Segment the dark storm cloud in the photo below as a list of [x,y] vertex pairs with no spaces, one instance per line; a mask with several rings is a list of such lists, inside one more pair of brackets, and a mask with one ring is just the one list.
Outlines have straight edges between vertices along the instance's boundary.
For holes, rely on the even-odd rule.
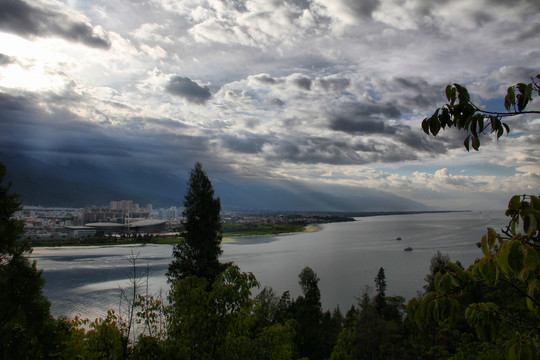
[[298,77],[294,79],[293,82],[296,86],[302,89],[309,90],[311,89],[312,81],[312,80],[306,77]]
[[229,1],[237,11],[242,13],[247,11],[246,2],[248,0],[231,0],[233,1]]
[[39,106],[39,99],[30,95],[25,97],[0,94],[0,139],[2,139],[0,147],[3,152],[42,153],[55,153],[78,154],[85,152],[99,155],[126,156],[125,148],[120,147],[118,142],[102,133],[97,125],[80,121],[77,116],[69,112],[59,109],[52,114],[42,110]]
[[[418,159],[419,153],[430,154],[445,154],[455,139],[448,139],[428,137],[419,129],[413,129],[409,126],[400,122],[389,124],[388,119],[398,119],[402,117],[402,112],[396,105],[389,103],[380,103],[358,104],[343,104],[340,110],[329,116],[328,125],[329,129],[353,135],[353,142],[346,145],[358,154],[352,157],[348,151],[343,151],[344,156],[342,160],[345,164],[348,160],[352,163],[365,162],[397,162]],[[411,87],[417,87],[410,83],[406,83]]]
[[66,14],[60,12],[54,9],[36,7],[20,0],[4,0],[0,2],[0,29],[9,32],[28,38],[58,36],[68,41],[79,42],[91,47],[107,49],[111,46],[109,39],[96,34],[91,25],[77,20],[72,19]]
[[329,91],[342,91],[346,89],[350,84],[350,80],[345,78],[337,78],[333,79],[319,79],[319,83],[324,90]]
[[227,135],[222,137],[221,140],[224,147],[232,151],[240,153],[253,154],[260,153],[264,144],[269,143],[269,140],[265,136],[253,134],[246,134],[240,137],[241,136]]
[[309,9],[312,3],[312,0],[290,0],[291,3],[297,6],[302,10]]
[[358,16],[367,18],[371,17],[372,14],[378,7],[381,1],[377,0],[360,0],[362,1],[354,0],[343,0],[349,9],[351,9],[354,14]]
[[0,53],[0,66],[8,65],[9,64],[15,62],[15,59],[12,57]]
[[[163,170],[180,161],[179,154],[184,158],[208,159],[207,139],[161,131],[138,128],[137,131],[130,131],[128,127],[105,125],[85,121],[77,115],[63,109],[50,104],[48,110],[42,109],[39,104],[43,103],[44,99],[30,93],[23,93],[17,96],[0,93],[0,153],[13,155],[21,154],[45,161],[61,162],[68,160],[89,162],[101,167],[108,165],[120,168],[138,168],[142,169],[159,168]],[[182,127],[182,124],[170,119],[129,118],[114,122],[131,123],[146,122],[168,128],[175,127]]]
[[336,131],[340,131],[348,133],[358,133],[367,134],[384,133],[393,132],[394,130],[389,128],[385,125],[383,121],[369,120],[363,120],[359,121],[355,119],[345,118],[341,117],[337,117],[331,121],[330,125],[330,129]]
[[412,108],[427,108],[431,109],[436,104],[440,103],[444,98],[444,91],[446,84],[430,84],[424,79],[417,77],[410,77],[406,78],[402,77],[395,77],[382,86],[389,92],[399,91],[400,95],[395,100],[405,107]]
[[385,120],[392,118],[397,118],[401,116],[400,110],[395,106],[391,104],[378,104],[347,104],[343,105],[339,112],[330,117],[329,126],[331,130],[357,134],[374,134],[378,133],[385,134],[394,134],[396,129],[385,124]]
[[416,151],[429,152],[439,154],[443,154],[447,152],[447,145],[445,141],[439,138],[429,137],[424,133],[420,131],[413,131],[410,127],[406,126],[401,126],[395,137],[397,141]]
[[270,100],[270,102],[271,104],[279,107],[283,107],[285,104],[283,101],[278,98],[274,98]]
[[266,74],[261,74],[263,75],[258,75],[254,77],[254,79],[262,83],[269,84],[273,85],[274,84],[278,81]]
[[207,86],[201,87],[197,83],[186,77],[172,76],[166,86],[166,90],[170,93],[177,96],[184,98],[190,102],[197,104],[204,104],[209,100],[211,96],[211,92]]
[[319,137],[306,137],[300,138],[281,139],[278,143],[273,144],[271,150],[264,155],[267,160],[303,164],[322,164],[343,165],[354,164],[358,165],[367,163],[370,156],[369,154],[362,154],[356,151],[351,144],[342,141]]

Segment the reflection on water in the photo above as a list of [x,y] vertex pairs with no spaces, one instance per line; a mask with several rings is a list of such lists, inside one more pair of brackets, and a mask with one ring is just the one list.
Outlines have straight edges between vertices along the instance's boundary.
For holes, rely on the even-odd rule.
[[[222,261],[232,261],[244,271],[253,272],[262,285],[270,286],[279,294],[288,289],[294,298],[300,294],[297,276],[303,267],[310,266],[318,273],[324,308],[332,308],[339,304],[342,310],[346,310],[355,302],[365,285],[373,286],[375,277],[380,267],[385,269],[388,295],[399,295],[410,298],[422,289],[431,257],[438,251],[448,253],[452,260],[459,260],[467,267],[481,253],[474,243],[479,241],[488,226],[499,229],[507,223],[502,212],[469,212],[366,217],[354,222],[325,224],[321,231],[291,235],[252,237],[239,239],[234,243],[223,243]],[[44,292],[52,304],[52,311],[55,316],[72,316],[79,314],[85,317],[103,316],[109,308],[118,310],[120,302],[120,288],[127,288],[129,275],[133,268],[128,258],[136,256],[137,271],[141,274],[149,267],[148,281],[150,293],[156,293],[169,288],[165,274],[172,255],[172,245],[149,245],[144,246],[129,246],[35,249],[32,256],[38,261],[38,267],[44,269],[43,275],[46,281]],[[413,252],[402,251],[407,247],[413,247]]]

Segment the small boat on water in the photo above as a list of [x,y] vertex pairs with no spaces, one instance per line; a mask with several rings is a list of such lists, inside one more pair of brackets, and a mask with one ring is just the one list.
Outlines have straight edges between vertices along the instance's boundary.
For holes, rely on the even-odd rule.
[[396,240],[399,241],[403,239],[401,237],[397,237]]
[[403,250],[407,252],[413,251],[413,248],[412,247],[408,247]]

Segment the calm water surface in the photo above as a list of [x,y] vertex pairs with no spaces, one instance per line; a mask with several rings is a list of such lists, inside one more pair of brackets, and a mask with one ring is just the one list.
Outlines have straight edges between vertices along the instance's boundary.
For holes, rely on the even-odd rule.
[[[327,224],[318,232],[279,236],[269,236],[241,238],[235,243],[223,244],[222,261],[232,261],[244,271],[253,273],[263,286],[271,286],[278,295],[289,289],[293,298],[301,294],[297,276],[303,267],[311,266],[319,276],[323,307],[333,309],[338,303],[344,312],[354,303],[366,285],[374,287],[374,279],[380,267],[385,269],[387,284],[387,295],[401,295],[408,299],[416,295],[424,284],[424,277],[428,272],[431,257],[438,251],[449,254],[453,261],[459,260],[466,266],[482,253],[475,245],[489,226],[498,230],[508,222],[501,211],[380,216],[359,218],[355,222]],[[128,278],[133,269],[128,259],[133,255],[137,256],[137,270],[140,275],[148,268],[149,291],[155,294],[162,290],[166,293],[168,286],[165,275],[172,253],[172,246],[163,245],[123,246],[78,248],[37,248],[31,256],[36,259],[46,281],[44,292],[52,304],[52,311],[55,316],[73,316],[78,314],[92,318],[104,315],[108,309],[119,310],[121,288],[127,289],[129,285]],[[404,252],[405,247],[413,247],[413,252]]]

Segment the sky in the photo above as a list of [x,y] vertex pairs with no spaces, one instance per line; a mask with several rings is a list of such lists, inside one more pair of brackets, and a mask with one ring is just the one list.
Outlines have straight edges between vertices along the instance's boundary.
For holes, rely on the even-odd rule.
[[[66,164],[86,164],[99,168],[141,172],[183,178],[198,160],[213,181],[249,182],[260,186],[295,187],[346,197],[372,193],[403,198],[436,209],[505,209],[512,194],[540,194],[540,116],[519,116],[508,121],[512,133],[497,140],[486,133],[479,151],[467,152],[463,146],[464,134],[449,130],[435,138],[422,133],[420,122],[445,103],[445,85],[458,82],[468,88],[476,105],[501,111],[506,88],[519,82],[527,82],[540,71],[540,2],[533,0],[365,0],[147,0],[43,1],[1,0],[0,5],[0,157],[18,156],[47,164],[51,170]],[[540,99],[533,100],[528,110],[540,110]]]

